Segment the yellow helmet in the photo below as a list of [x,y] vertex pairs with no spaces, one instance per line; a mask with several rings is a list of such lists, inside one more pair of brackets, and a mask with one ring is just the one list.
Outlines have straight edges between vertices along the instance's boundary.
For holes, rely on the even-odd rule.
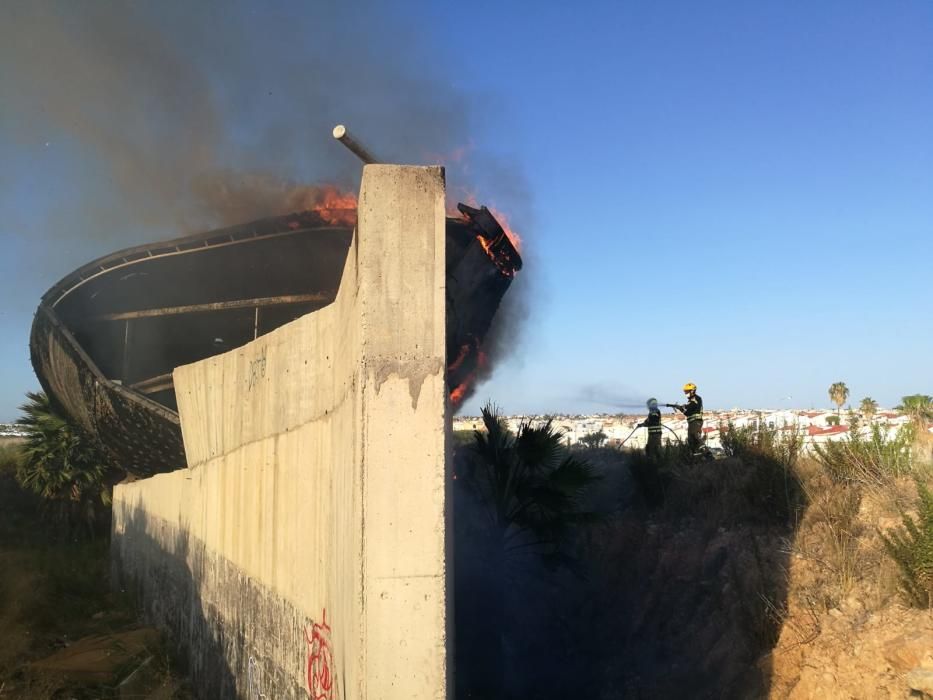
[[686,392],[696,391],[697,389],[696,385],[691,382],[687,382],[683,387],[683,391]]

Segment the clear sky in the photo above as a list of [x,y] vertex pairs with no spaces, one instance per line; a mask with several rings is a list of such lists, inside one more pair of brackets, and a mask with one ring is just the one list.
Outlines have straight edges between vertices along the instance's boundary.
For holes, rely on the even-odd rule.
[[[518,284],[529,312],[513,350],[464,409],[472,413],[489,397],[509,413],[604,410],[652,395],[671,402],[689,379],[712,407],[827,406],[830,382],[847,382],[854,402],[867,395],[890,406],[906,393],[933,393],[933,5],[929,1],[846,2],[412,2],[359,4],[337,10],[328,3],[239,3],[224,11],[165,4],[156,12],[135,11],[125,25],[119,8],[91,20],[54,4],[37,11],[0,8],[0,299],[0,420],[12,419],[25,391],[38,387],[28,359],[28,328],[42,292],[73,267],[124,245],[178,234],[179,222],[207,221],[185,190],[196,168],[258,169],[294,181],[354,182],[353,164],[328,141],[331,123],[359,124],[377,152],[427,163],[432,153],[448,154],[448,183],[506,211],[525,242],[526,268]],[[462,146],[468,157],[455,163],[449,156]]]

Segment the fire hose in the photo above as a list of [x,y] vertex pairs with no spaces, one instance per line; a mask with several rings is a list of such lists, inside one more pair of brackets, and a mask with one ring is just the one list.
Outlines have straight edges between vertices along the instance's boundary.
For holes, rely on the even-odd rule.
[[632,437],[637,430],[643,426],[637,425],[635,427],[625,439],[620,443],[619,448],[623,447],[627,440]]
[[[634,429],[630,433],[619,445],[620,450],[624,445],[634,434],[639,428],[648,426],[636,425]],[[682,441],[675,431],[662,423],[661,422],[661,427],[667,430],[672,433],[678,442],[678,443],[682,444]]]
[[671,432],[680,444],[684,443],[674,430],[670,428],[662,423],[661,426]]

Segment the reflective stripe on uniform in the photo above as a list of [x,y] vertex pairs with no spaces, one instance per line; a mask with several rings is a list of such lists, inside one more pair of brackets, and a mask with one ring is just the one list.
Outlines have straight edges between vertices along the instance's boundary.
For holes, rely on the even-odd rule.
[[694,414],[687,417],[688,422],[692,421],[703,420],[703,416],[702,413],[697,413],[699,414]]

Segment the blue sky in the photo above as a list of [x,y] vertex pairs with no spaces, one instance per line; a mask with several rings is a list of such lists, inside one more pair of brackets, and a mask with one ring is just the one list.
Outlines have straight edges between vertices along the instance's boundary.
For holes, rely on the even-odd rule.
[[[624,403],[651,395],[673,401],[685,381],[694,381],[710,407],[826,406],[829,383],[847,381],[854,401],[868,394],[886,406],[908,393],[933,393],[933,41],[933,3],[915,2],[788,2],[384,3],[340,9],[308,3],[238,4],[228,13],[190,12],[175,4],[146,24],[153,32],[139,41],[139,71],[169,55],[210,99],[201,107],[179,99],[164,119],[184,124],[221,111],[225,119],[210,165],[262,168],[292,179],[354,181],[343,154],[333,151],[324,125],[345,118],[391,155],[412,160],[468,145],[471,158],[449,170],[448,181],[507,212],[527,245],[522,284],[530,313],[512,352],[464,409],[472,413],[489,397],[509,412],[613,410],[585,400],[595,392]],[[37,387],[28,359],[28,326],[41,294],[72,267],[120,246],[178,233],[155,206],[138,208],[112,152],[103,156],[111,131],[98,138],[55,113],[97,88],[80,70],[110,65],[109,60],[65,61],[34,77],[23,68],[63,10],[52,7],[41,17],[0,22],[0,39],[19,21],[19,33],[37,40],[13,42],[15,76],[0,79],[0,231],[5,253],[0,262],[0,421],[14,417],[24,391]],[[109,108],[159,116],[178,74],[168,80],[119,80],[78,113],[91,124]],[[142,155],[170,174],[175,165],[154,127],[146,129]],[[139,145],[138,131],[117,124],[112,148]]]

